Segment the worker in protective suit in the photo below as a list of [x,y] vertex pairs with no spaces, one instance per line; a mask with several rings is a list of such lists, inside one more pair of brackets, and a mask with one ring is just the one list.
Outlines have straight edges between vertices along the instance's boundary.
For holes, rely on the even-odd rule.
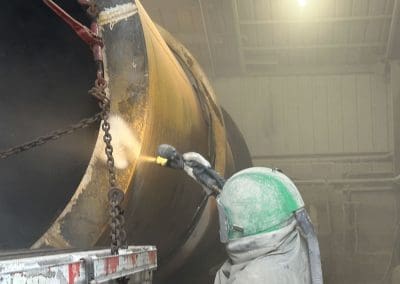
[[267,168],[257,168],[244,169],[227,180],[221,193],[217,198],[218,209],[220,216],[220,231],[221,241],[226,243],[226,248],[229,258],[218,272],[214,283],[222,284],[229,283],[248,283],[311,284],[311,274],[309,262],[307,242],[302,238],[294,212],[305,206],[296,186],[283,174],[278,171]]
[[225,244],[229,258],[223,265],[217,273],[214,284],[268,283],[273,284],[315,284],[323,283],[318,242],[312,225],[304,207],[304,203],[300,194],[293,182],[281,172],[273,169],[258,167],[242,170],[231,177],[225,182],[211,167],[208,161],[197,153],[186,153],[181,155],[168,145],[162,145],[159,149],[159,157],[164,157],[164,166],[183,169],[198,182],[202,185],[207,194],[215,194],[218,206],[221,242]]

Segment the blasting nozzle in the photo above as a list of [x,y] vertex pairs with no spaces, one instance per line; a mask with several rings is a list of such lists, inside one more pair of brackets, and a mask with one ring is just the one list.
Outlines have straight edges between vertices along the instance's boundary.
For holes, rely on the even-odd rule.
[[172,146],[167,144],[163,144],[158,146],[157,153],[156,163],[162,166],[165,166],[176,169],[183,169],[184,167],[184,161],[182,155]]

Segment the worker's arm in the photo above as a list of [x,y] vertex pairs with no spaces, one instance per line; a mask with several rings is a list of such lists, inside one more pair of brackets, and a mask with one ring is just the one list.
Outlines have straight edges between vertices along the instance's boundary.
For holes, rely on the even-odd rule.
[[203,156],[198,153],[193,152],[189,152],[182,155],[173,147],[169,145],[159,145],[158,152],[158,164],[172,168],[177,169],[183,169],[186,173],[203,186],[203,188],[208,195],[213,194],[211,193],[219,194],[225,182],[225,180],[212,168],[210,164]]
[[203,156],[198,153],[194,152],[189,152],[182,155],[185,162],[184,168],[185,172],[195,180],[202,185],[203,189],[207,195],[215,194],[219,194],[225,182],[223,178],[212,168],[210,164]]

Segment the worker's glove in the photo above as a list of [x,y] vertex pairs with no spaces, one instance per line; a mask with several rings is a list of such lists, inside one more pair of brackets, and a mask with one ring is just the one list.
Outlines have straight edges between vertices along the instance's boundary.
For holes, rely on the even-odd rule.
[[204,168],[208,169],[212,169],[210,164],[203,156],[198,153],[194,152],[188,152],[183,154],[183,158],[185,162],[184,165],[184,169],[187,174],[199,183],[201,184],[203,189],[206,193],[208,195],[212,193],[212,190],[205,185],[202,177],[200,176],[203,171]]
[[197,182],[201,184],[205,192],[209,195],[213,193],[215,194],[219,194],[225,182],[225,180],[212,168],[210,164],[203,156],[198,153],[194,152],[189,152],[182,155],[172,146],[167,144],[158,145],[156,163],[162,166],[165,166],[176,169],[182,169],[191,177]]
[[187,173],[190,176],[195,179],[197,179],[196,178],[193,173],[193,168],[197,167],[202,166],[206,168],[211,168],[210,164],[203,156],[198,153],[194,152],[188,152],[183,154],[183,158],[185,162],[184,169]]
[[203,186],[203,188],[207,195],[213,194],[218,195],[222,189],[225,182],[225,180],[212,168],[210,164],[204,157],[197,153],[191,152],[183,154],[184,165],[184,169],[187,173],[190,176]]

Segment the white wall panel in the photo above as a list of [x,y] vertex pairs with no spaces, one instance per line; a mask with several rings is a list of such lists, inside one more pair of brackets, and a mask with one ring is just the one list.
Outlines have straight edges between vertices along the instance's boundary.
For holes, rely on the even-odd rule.
[[341,92],[342,102],[341,107],[343,110],[343,134],[344,148],[344,152],[351,153],[357,152],[358,148],[358,132],[357,109],[356,76],[345,76],[340,83],[341,87]]
[[330,76],[328,82],[327,92],[329,109],[328,115],[329,135],[329,144],[331,151],[339,153],[344,151],[343,124],[343,118],[342,97],[341,76]]
[[359,154],[391,152],[389,140],[389,126],[390,112],[387,87],[383,75],[369,74],[290,76],[227,78],[218,79],[215,83],[216,92],[222,105],[226,108],[238,124],[244,135],[250,148],[252,155],[266,157],[308,155],[355,155]]

